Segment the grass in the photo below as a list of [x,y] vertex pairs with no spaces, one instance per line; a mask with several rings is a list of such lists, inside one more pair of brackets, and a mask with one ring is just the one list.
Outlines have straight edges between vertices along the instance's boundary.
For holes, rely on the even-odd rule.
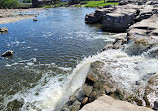
[[[81,1],[80,4],[74,6],[77,7],[82,7],[81,3],[82,4],[84,4],[84,7],[97,7],[109,5],[113,5],[111,6],[117,5],[120,3],[118,2],[113,2],[109,3],[111,2],[106,3],[106,1],[104,4],[104,0],[101,0],[97,1]],[[65,7],[69,6],[68,3],[69,2],[59,2],[53,5],[47,5],[43,8],[48,8],[61,7]]]
[[[112,5],[112,6],[120,4],[118,3],[120,2],[115,2],[107,3],[105,2],[104,4],[104,0],[99,0],[101,1],[88,1],[87,4],[83,5],[86,7],[100,7],[101,6]],[[85,1],[84,0],[84,2],[85,2]]]

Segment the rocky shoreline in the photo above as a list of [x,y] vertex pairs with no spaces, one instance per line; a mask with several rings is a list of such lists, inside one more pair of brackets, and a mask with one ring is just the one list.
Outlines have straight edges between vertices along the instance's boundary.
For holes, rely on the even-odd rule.
[[[43,10],[45,9],[42,8],[32,8],[28,9],[0,9],[0,24],[2,24],[14,22],[22,20],[27,19],[35,18],[36,15]],[[25,12],[33,12],[33,13],[32,14],[28,14]],[[33,11],[35,11],[34,13]]]
[[[123,84],[114,80],[112,73],[108,73],[110,72],[104,67],[112,64],[116,60],[112,60],[108,61],[98,61],[91,63],[89,71],[85,79],[85,83],[75,92],[71,95],[69,99],[64,105],[61,110],[64,111],[77,111],[81,109],[81,111],[85,111],[87,110],[91,111],[91,108],[96,107],[94,108],[100,108],[100,100],[103,105],[110,107],[114,110],[113,108],[117,104],[111,104],[110,101],[113,101],[114,103],[121,104],[125,105],[126,103],[119,101],[118,100],[128,101],[129,102],[136,105],[150,107],[148,108],[142,107],[132,106],[128,102],[127,104],[131,109],[136,108],[135,110],[143,111],[147,111],[158,110],[158,100],[157,102],[158,96],[158,72],[150,73],[142,78],[142,79],[147,81],[147,84],[141,84],[141,81],[135,81],[135,86],[131,93],[128,92],[126,88],[123,87]],[[135,5],[131,4],[123,5],[122,6],[123,2],[120,6],[98,9],[93,13],[86,15],[85,20],[86,23],[92,23],[90,24],[98,23],[102,24],[102,30],[110,32],[123,32],[123,34],[119,35],[112,44],[106,45],[101,51],[116,50],[121,50],[125,52],[130,56],[140,55],[144,53],[150,58],[158,59],[158,48],[156,47],[158,44],[158,37],[157,39],[158,31],[157,27],[158,25],[158,7],[156,4],[152,5]],[[0,24],[4,23],[8,23],[29,18],[34,18],[35,15],[23,14],[15,14],[15,11],[11,11],[13,12],[3,10],[0,14],[1,20]],[[101,111],[105,111],[104,107]],[[124,109],[120,109],[120,111],[123,111]],[[24,12],[19,10],[18,12]],[[134,64],[138,64],[136,61]],[[105,63],[109,64],[106,66]],[[103,97],[99,97],[103,95]],[[105,102],[106,104],[102,103]],[[96,105],[99,107],[94,106]],[[121,106],[124,108],[126,107]],[[94,110],[100,110],[96,109]],[[116,108],[117,109],[118,105]]]
[[[114,42],[105,46],[102,51],[115,50],[120,50],[120,49],[124,52],[129,56],[133,56],[142,55],[147,58],[158,59],[158,47],[157,49],[158,43],[158,21],[158,7],[156,2],[152,3],[146,2],[146,5],[138,5],[130,4],[113,7],[98,9],[93,13],[87,14],[85,18],[85,22],[92,24],[98,23],[102,24],[102,30],[110,32],[123,32],[125,33],[116,38]],[[158,110],[158,72],[149,73],[141,78],[146,84],[141,83],[141,81],[135,81],[134,86],[136,86],[130,93],[127,89],[123,87],[123,84],[114,80],[111,73],[110,73],[105,69],[105,62],[110,65],[112,61],[97,61],[91,64],[90,69],[85,80],[85,83],[68,99],[70,100],[63,105],[62,111],[77,111],[81,109],[81,111],[90,111],[97,110],[104,111],[117,108],[113,105],[108,106],[110,109],[102,108],[104,109],[99,109],[99,102],[97,98],[101,99],[105,98],[104,103],[108,97],[105,96],[99,97],[105,94],[117,100],[110,100],[115,102],[119,100],[127,101],[131,103],[139,106],[143,106],[148,107],[143,109],[139,108],[137,110],[136,105],[135,110],[143,111]],[[117,109],[120,111],[125,111],[126,107],[123,108]],[[144,70],[139,68],[136,70]],[[134,64],[140,64],[135,62]],[[121,101],[120,104],[124,104]],[[147,109],[151,107],[153,109]],[[117,62],[116,60],[112,62]],[[107,105],[107,103],[103,105]]]

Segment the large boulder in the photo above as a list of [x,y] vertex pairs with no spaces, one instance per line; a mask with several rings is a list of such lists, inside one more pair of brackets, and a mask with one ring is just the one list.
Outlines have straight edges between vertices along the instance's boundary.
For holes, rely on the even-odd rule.
[[83,107],[80,111],[152,111],[154,110],[141,106],[137,106],[127,102],[113,99],[113,98],[106,95],[99,97],[98,99],[93,102],[88,104]]
[[136,19],[135,22],[139,22],[145,19],[147,19],[153,15],[157,10],[153,8],[155,7],[152,6],[146,6],[139,9],[139,12],[140,10],[139,14]]
[[96,13],[87,14],[85,18],[85,22],[88,23],[101,23],[104,15],[108,13],[112,13],[114,10],[114,8],[110,7],[111,8],[106,8],[98,9],[94,12]]
[[102,28],[104,31],[115,32],[126,32],[126,28],[127,30],[131,24],[132,24],[135,19],[137,11],[138,10],[132,9],[127,9],[129,10],[125,9],[120,10],[122,9],[121,8],[119,9],[113,13],[108,13],[105,15],[104,15],[102,24]]

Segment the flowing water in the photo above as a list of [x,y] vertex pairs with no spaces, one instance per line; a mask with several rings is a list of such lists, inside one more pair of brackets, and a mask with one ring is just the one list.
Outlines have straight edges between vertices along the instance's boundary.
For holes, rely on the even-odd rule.
[[[0,35],[0,52],[1,54],[7,50],[14,50],[14,56],[7,58],[0,58],[0,110],[19,110],[23,111],[28,110],[58,110],[57,108],[65,101],[72,92],[82,84],[85,75],[88,70],[89,65],[85,62],[81,65],[76,65],[84,58],[93,55],[100,51],[104,46],[107,43],[105,39],[109,36],[104,34],[99,28],[85,24],[84,19],[85,15],[94,11],[96,9],[90,8],[54,8],[54,9],[42,11],[37,17],[38,21],[33,23],[32,19],[24,20],[18,22],[6,24],[1,24],[0,27],[7,27],[10,32]],[[63,91],[70,92],[66,95],[64,95],[67,98],[62,98],[64,93],[66,93]],[[75,82],[70,80],[75,77]],[[75,84],[69,87],[68,84]],[[79,74],[83,74],[83,77],[79,76]],[[66,91],[68,87],[69,91]]]
[[[25,20],[18,22],[7,24],[0,25],[2,27],[9,27],[9,33],[0,35],[0,44],[1,46],[0,51],[1,53],[9,49],[14,50],[14,56],[9,58],[1,58],[0,61],[1,66],[0,67],[0,110],[31,111],[50,111],[52,110],[59,111],[61,107],[71,94],[83,84],[90,67],[90,63],[97,61],[101,61],[105,63],[102,70],[106,70],[109,73],[111,73],[114,80],[119,82],[124,85],[122,86],[130,92],[132,92],[135,87],[135,83],[139,81],[145,84],[149,77],[154,74],[158,74],[158,61],[157,54],[153,51],[158,49],[155,47],[144,54],[133,56],[129,55],[125,52],[121,50],[108,50],[102,53],[98,53],[102,47],[106,44],[109,39],[110,35],[106,35],[99,29],[95,27],[84,24],[84,18],[86,14],[94,11],[96,9],[80,8],[59,8],[57,9],[47,10],[42,13],[37,17],[38,21],[34,22],[31,20]],[[127,48],[131,51],[134,51],[134,48]]]

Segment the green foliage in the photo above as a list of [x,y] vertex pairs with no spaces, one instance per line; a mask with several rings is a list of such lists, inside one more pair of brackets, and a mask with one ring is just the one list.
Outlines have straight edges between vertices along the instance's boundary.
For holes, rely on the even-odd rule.
[[[97,7],[101,6],[112,5],[112,6],[117,5],[120,3],[118,2],[114,2],[108,3],[110,2],[106,3],[106,1],[104,4],[104,0],[99,0],[101,1],[88,1],[86,5],[85,3],[85,7]],[[86,2],[85,0],[84,2]]]
[[32,3],[32,0],[23,0],[23,3]]
[[82,5],[75,5],[75,7],[82,7]]
[[16,0],[0,0],[0,8],[16,8],[21,6],[21,4]]

